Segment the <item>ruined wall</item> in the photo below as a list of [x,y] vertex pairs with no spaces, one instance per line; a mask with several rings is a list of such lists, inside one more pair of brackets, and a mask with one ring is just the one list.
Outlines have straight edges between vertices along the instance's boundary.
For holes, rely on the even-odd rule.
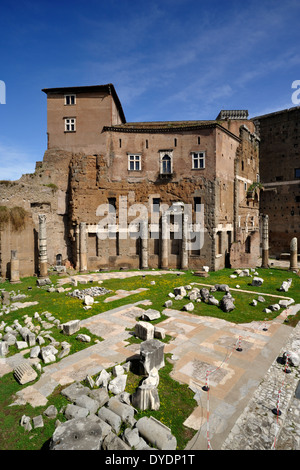
[[261,181],[264,187],[261,197],[261,212],[269,216],[269,233],[270,255],[279,256],[283,253],[288,253],[291,239],[296,236],[300,240],[300,139],[300,108],[297,107],[258,117],[254,121],[261,138],[260,149],[260,169]]

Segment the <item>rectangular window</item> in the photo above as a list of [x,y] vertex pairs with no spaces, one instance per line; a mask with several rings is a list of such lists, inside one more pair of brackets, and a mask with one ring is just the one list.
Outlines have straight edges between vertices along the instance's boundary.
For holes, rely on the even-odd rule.
[[204,169],[205,167],[205,152],[193,152],[192,155],[192,169]]
[[131,154],[129,155],[128,156],[128,170],[133,171],[140,171],[141,169],[141,155]]
[[65,132],[75,132],[76,130],[76,118],[65,118]]
[[160,211],[160,198],[153,198],[152,203],[152,211],[156,213],[159,213]]
[[76,103],[76,95],[72,94],[73,95],[65,95],[65,105],[75,105]]
[[295,171],[295,178],[300,178],[300,168],[296,168]]
[[201,210],[201,197],[194,197],[194,211],[196,212],[200,212]]

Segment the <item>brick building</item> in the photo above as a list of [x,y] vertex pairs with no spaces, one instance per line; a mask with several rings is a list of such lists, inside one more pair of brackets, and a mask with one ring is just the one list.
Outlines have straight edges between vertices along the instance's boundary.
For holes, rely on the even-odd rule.
[[[233,267],[256,266],[260,255],[259,216],[259,139],[246,110],[221,111],[216,120],[201,121],[139,122],[127,123],[119,98],[112,84],[98,86],[43,89],[47,96],[47,126],[48,146],[42,162],[37,162],[35,175],[24,175],[17,183],[19,189],[1,188],[2,200],[8,206],[19,204],[26,209],[35,228],[35,236],[31,239],[32,252],[38,253],[38,214],[46,214],[48,264],[55,265],[58,259],[81,270],[119,267],[140,268],[181,268],[201,269],[205,265],[215,271],[229,265]],[[3,277],[8,261],[2,257],[0,268]],[[26,269],[26,275],[36,271],[36,258],[31,269]],[[11,245],[6,250],[14,249]],[[4,245],[0,250],[4,253]]]
[[260,210],[269,216],[269,234],[270,256],[285,257],[289,256],[291,239],[295,237],[300,238],[300,107],[296,107],[256,117],[253,119],[260,137],[260,178],[264,188],[261,193]]

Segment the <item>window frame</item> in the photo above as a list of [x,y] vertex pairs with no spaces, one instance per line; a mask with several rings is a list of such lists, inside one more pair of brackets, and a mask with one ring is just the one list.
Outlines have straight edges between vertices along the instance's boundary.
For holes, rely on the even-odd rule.
[[[72,106],[76,105],[76,94],[65,94],[64,97],[64,105],[67,106]],[[72,98],[74,102],[71,102],[72,100]],[[70,101],[69,103],[68,101],[69,99]]]
[[[66,117],[64,118],[65,132],[71,132],[69,133],[76,132],[76,117]],[[72,120],[74,122],[71,122]],[[68,122],[69,120],[70,122]],[[71,125],[71,129],[70,127]],[[73,125],[73,129],[72,127]]]
[[[128,153],[128,171],[141,171],[142,169],[142,167],[141,154],[133,153]],[[131,164],[133,164],[133,168],[131,168]],[[138,169],[137,167],[138,165]]]
[[[206,152],[204,151],[193,151],[192,153],[191,151],[192,163],[192,169],[195,170],[201,170],[205,169],[206,157]],[[195,166],[195,163],[196,161],[198,166]],[[201,163],[202,161],[202,165]]]

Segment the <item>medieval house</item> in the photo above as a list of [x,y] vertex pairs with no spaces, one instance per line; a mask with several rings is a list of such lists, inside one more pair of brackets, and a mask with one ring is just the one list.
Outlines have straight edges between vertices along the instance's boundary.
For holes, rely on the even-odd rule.
[[[127,122],[119,98],[112,84],[98,86],[43,89],[47,99],[47,149],[41,162],[37,162],[35,174],[23,175],[17,182],[0,182],[0,191],[0,275],[8,278],[12,251],[17,251],[21,276],[41,273],[41,259],[49,266],[63,264],[82,271],[109,268],[162,268],[201,269],[204,265],[215,271],[226,267],[255,267],[259,262],[260,251],[259,176],[259,138],[256,134],[254,122],[248,119],[248,111],[221,111],[214,121]],[[22,222],[15,228],[11,214],[16,207],[24,209]]]

